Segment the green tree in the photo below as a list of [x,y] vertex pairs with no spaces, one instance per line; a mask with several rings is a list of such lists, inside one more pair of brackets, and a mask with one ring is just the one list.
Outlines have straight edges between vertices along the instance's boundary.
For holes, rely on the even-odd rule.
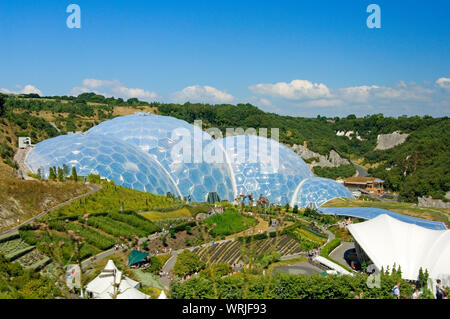
[[55,168],[54,167],[50,167],[49,170],[49,179],[52,180],[56,180],[56,176],[57,177],[55,172]]
[[57,175],[58,181],[62,182],[63,180],[64,182],[64,176],[63,169],[60,167],[58,167],[57,170]]
[[0,94],[0,117],[4,115],[6,111],[5,108],[5,102],[6,100],[3,94]]
[[76,168],[74,165],[72,168],[71,179],[75,181],[78,181],[78,177],[77,173]]
[[206,263],[200,259],[198,255],[188,250],[184,250],[182,253],[178,254],[177,260],[174,267],[174,273],[179,276],[183,276],[192,274],[198,272],[206,267]]

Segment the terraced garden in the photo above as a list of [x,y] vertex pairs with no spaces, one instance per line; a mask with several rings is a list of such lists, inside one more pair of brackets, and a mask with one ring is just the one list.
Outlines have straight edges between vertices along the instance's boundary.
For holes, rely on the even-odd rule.
[[283,235],[277,238],[276,237],[260,240],[256,240],[250,243],[245,244],[237,240],[220,243],[205,247],[197,248],[193,250],[201,259],[210,264],[225,263],[232,264],[237,263],[243,259],[243,250],[245,255],[246,254],[250,253],[256,256],[268,251],[275,250],[279,252],[281,256],[285,256],[300,253],[302,252],[298,242],[286,235]]
[[13,235],[8,237],[2,238],[0,245],[0,253],[5,256],[6,260],[17,262],[24,267],[34,269],[39,269],[43,267],[49,262],[50,262],[50,258],[44,255],[32,246],[23,240],[17,235]]

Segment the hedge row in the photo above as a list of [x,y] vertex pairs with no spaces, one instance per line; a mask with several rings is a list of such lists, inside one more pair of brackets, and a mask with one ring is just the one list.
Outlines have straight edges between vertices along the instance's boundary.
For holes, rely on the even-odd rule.
[[277,234],[276,231],[272,231],[274,232],[264,233],[258,234],[250,236],[246,236],[238,237],[237,240],[241,242],[246,242],[246,243],[250,242],[254,240],[261,240],[265,239],[272,238],[276,237]]
[[122,222],[114,220],[108,217],[102,216],[96,216],[88,218],[88,225],[102,230],[105,232],[117,237],[124,236],[130,239],[135,235],[139,237],[146,237],[149,233],[143,230],[134,227]]

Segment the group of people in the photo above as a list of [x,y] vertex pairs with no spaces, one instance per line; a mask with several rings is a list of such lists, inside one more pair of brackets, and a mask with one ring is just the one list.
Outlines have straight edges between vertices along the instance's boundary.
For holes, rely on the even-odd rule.
[[123,249],[126,247],[123,243],[118,244],[117,242],[114,246],[115,251],[116,250]]
[[[436,299],[448,299],[448,293],[447,288],[443,287],[442,282],[439,278],[436,282]],[[395,297],[396,299],[400,299],[400,282],[397,282],[395,286],[393,287],[391,291],[391,295]],[[422,293],[416,286],[413,293],[411,298],[414,299],[419,299],[419,298],[422,294]]]
[[173,250],[171,249],[173,248],[169,248],[163,247],[160,252],[158,249],[155,249],[150,252],[151,257],[152,256],[156,256],[160,254],[160,253],[164,253],[164,254],[166,253],[171,254]]

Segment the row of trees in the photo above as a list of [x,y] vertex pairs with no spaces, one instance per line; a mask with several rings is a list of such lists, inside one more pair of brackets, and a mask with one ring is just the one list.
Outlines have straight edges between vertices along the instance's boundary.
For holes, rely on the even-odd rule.
[[214,276],[207,277],[203,276],[196,276],[184,282],[176,281],[171,284],[171,297],[175,299],[202,299],[206,298],[217,299],[289,299],[352,299],[356,298],[371,299],[392,299],[391,290],[397,282],[401,281],[401,298],[411,298],[414,286],[401,279],[401,272],[388,273],[387,271],[380,274],[380,287],[368,286],[368,275],[358,274],[351,276],[330,275],[324,276],[320,274],[308,275],[297,275],[281,273],[262,275],[251,275],[244,272],[237,275],[224,277]]
[[[61,182],[67,179],[75,181],[78,181],[78,176],[75,165],[72,167],[71,171],[71,175],[69,175],[69,169],[67,165],[65,164],[64,163],[62,167],[50,167],[49,170],[49,175],[48,179],[51,180],[55,181],[57,180]],[[40,167],[38,170],[38,178],[42,178],[42,173]]]

